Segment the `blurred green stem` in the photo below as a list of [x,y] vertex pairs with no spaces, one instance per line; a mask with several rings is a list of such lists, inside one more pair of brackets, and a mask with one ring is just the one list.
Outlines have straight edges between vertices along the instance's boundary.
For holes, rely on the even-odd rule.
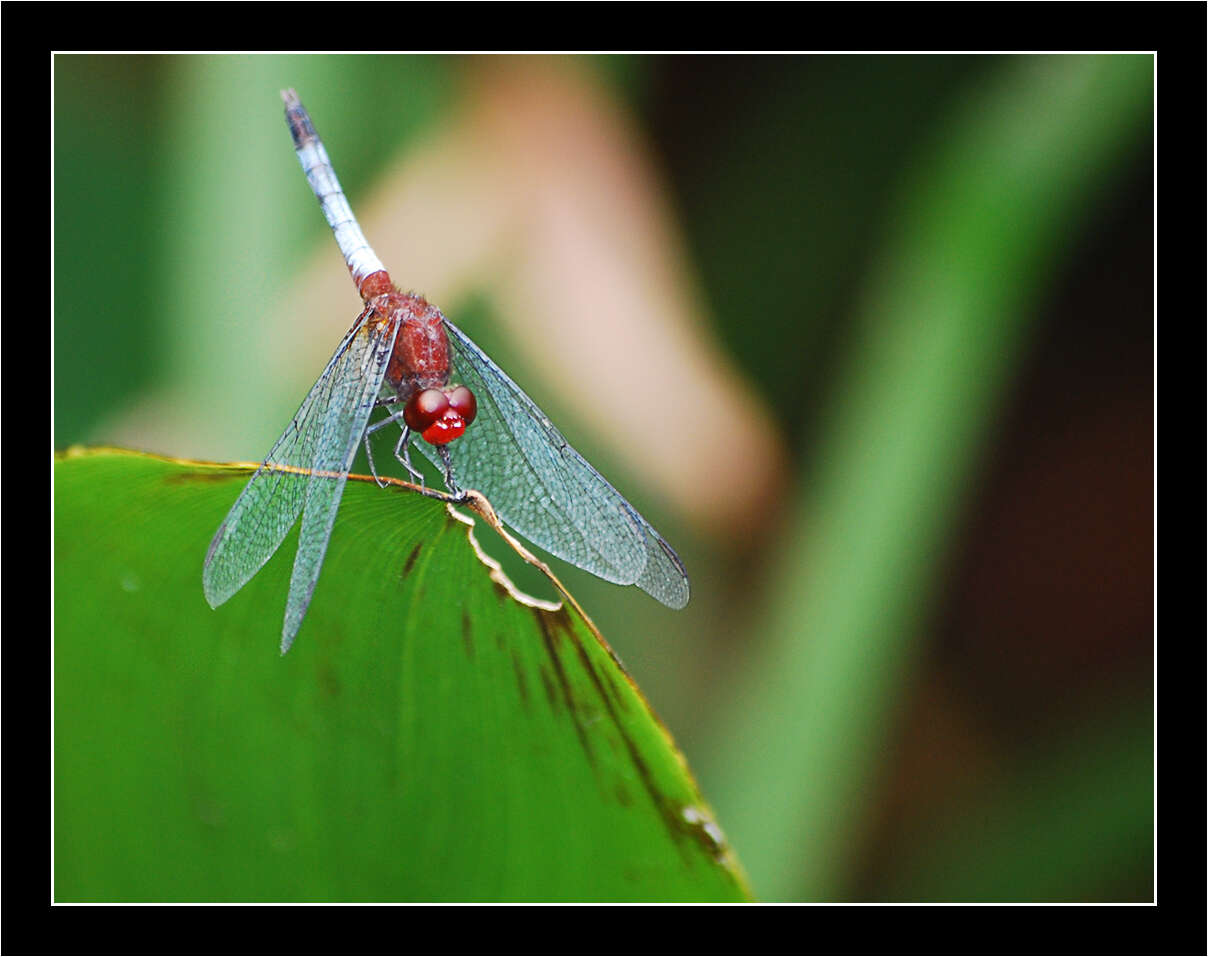
[[789,538],[757,661],[735,686],[736,698],[719,723],[721,739],[701,778],[762,900],[832,899],[843,893],[847,876],[842,872],[885,741],[887,723],[912,677],[916,638],[923,629],[952,535],[1038,306],[1064,247],[1120,166],[1152,134],[1152,59],[1147,56],[1019,56],[958,112],[905,188],[859,321],[861,337],[854,347],[802,494],[803,505]]

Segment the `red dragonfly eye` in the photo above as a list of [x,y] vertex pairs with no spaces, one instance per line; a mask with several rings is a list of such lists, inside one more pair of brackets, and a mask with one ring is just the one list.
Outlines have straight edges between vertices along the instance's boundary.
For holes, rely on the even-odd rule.
[[476,414],[476,398],[468,387],[462,385],[454,388],[447,393],[448,401],[451,408],[459,414],[467,427],[474,421]]
[[451,402],[441,390],[429,388],[416,393],[408,400],[404,410],[404,420],[409,428],[422,434],[448,412]]

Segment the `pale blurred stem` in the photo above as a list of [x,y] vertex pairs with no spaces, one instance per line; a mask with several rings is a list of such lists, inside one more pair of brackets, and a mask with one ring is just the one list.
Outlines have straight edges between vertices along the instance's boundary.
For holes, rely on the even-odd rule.
[[1089,205],[1103,194],[1122,162],[1151,136],[1152,62],[1149,57],[1019,57],[957,114],[905,188],[880,267],[859,317],[862,341],[854,350],[802,491],[801,507],[767,618],[757,630],[759,656],[734,687],[735,699],[717,718],[717,749],[701,748],[701,780],[761,899],[824,899],[843,896],[852,847],[886,742],[886,727],[911,680],[913,665],[953,531],[991,436],[1042,292]]

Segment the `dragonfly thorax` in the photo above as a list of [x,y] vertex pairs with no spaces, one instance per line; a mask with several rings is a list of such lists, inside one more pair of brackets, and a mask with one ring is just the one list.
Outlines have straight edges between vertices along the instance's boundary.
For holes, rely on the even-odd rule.
[[385,376],[385,388],[403,404],[416,393],[429,388],[443,388],[449,381],[450,356],[443,316],[439,309],[417,294],[393,292],[373,298],[369,303],[379,320],[398,323],[398,330]]
[[443,445],[462,435],[475,416],[476,405],[475,396],[464,386],[449,387],[450,353],[442,312],[417,293],[400,293],[396,290],[372,298],[369,302],[376,320],[396,323],[398,327],[383,386],[384,393],[395,398],[404,408],[404,422],[431,444]]

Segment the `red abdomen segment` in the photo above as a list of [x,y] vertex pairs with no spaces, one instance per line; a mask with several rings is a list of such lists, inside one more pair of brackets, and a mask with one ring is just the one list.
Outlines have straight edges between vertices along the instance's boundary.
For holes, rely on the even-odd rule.
[[404,422],[431,444],[443,445],[462,435],[475,416],[476,404],[473,394],[464,386],[448,387],[450,371],[450,354],[442,312],[416,293],[401,293],[392,288],[367,300],[381,319],[399,322],[399,329],[385,375],[386,388],[404,407]]

